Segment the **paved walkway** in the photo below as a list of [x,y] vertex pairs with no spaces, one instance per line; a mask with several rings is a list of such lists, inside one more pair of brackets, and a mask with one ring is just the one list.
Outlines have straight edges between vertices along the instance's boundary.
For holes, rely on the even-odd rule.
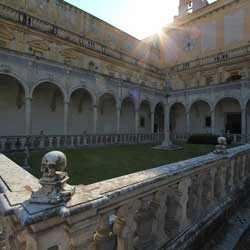
[[224,226],[214,233],[215,236],[206,244],[202,250],[250,250],[250,232],[248,230],[250,223],[250,197],[240,205],[238,210],[232,216]]

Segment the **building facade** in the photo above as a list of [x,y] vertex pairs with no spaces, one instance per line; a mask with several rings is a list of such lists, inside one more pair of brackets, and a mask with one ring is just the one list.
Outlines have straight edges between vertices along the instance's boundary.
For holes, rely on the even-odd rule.
[[172,24],[163,29],[161,35],[156,35],[140,41],[62,0],[0,0],[0,111],[1,117],[0,136],[49,134],[47,135],[80,134],[140,133],[150,133],[170,131],[178,137],[185,137],[189,134],[209,132],[220,134],[228,132],[247,136],[250,122],[249,58],[250,54],[250,18],[248,14],[250,10],[250,2],[246,0],[220,0],[210,4],[201,0],[186,1],[180,0],[179,14]]

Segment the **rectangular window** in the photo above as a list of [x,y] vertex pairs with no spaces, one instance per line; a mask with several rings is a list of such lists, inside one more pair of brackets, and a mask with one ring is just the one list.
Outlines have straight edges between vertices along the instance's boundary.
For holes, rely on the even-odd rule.
[[211,127],[211,117],[209,116],[205,118],[205,127]]
[[145,118],[144,117],[140,117],[140,127],[143,128],[145,127]]

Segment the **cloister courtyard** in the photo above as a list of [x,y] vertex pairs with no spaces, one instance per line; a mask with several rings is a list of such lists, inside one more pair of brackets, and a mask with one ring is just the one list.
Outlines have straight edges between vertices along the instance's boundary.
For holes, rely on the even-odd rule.
[[[172,151],[158,150],[154,150],[151,144],[146,144],[144,145],[114,146],[110,147],[105,147],[65,150],[63,151],[66,155],[68,159],[68,169],[70,177],[70,182],[75,185],[82,184],[88,184],[125,175],[168,164],[206,154],[214,150],[214,145],[184,144],[182,149]],[[32,152],[29,163],[31,167],[28,171],[37,177],[40,177],[41,159],[45,152],[41,151],[39,152]],[[13,160],[21,166],[24,164],[24,153],[13,153],[8,155],[8,157]]]

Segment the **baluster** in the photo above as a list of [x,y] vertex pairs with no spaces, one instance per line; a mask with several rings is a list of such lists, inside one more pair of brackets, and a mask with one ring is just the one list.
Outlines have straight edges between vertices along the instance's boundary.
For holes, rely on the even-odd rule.
[[87,137],[90,137],[88,136],[83,136],[83,143],[84,145],[88,145],[88,141]]
[[163,222],[165,221],[165,216],[167,212],[166,200],[167,198],[167,190],[160,190],[154,194],[154,197],[152,202],[152,206],[155,210],[156,211],[155,214],[153,226],[153,234],[156,238],[156,240],[159,246],[163,244],[166,240],[167,236],[165,232],[165,226]]
[[202,210],[204,213],[205,214],[208,209],[209,211],[209,208],[213,200],[213,180],[212,175],[210,170],[208,170],[202,174],[201,179],[202,184],[201,201],[201,206]]
[[94,237],[93,249],[96,250],[115,250],[116,242],[116,238],[112,231],[113,221],[112,221],[114,218],[114,213],[115,212],[111,211],[106,214],[102,215],[99,215],[97,228]]
[[49,148],[53,148],[53,137],[51,136],[48,137],[49,141]]
[[70,136],[70,147],[74,147],[74,136]]
[[134,249],[134,240],[136,228],[135,215],[136,213],[139,209],[142,203],[138,200],[135,201],[130,201],[130,203],[118,209],[117,213],[117,217],[114,224],[113,229],[114,234],[117,236],[117,250],[130,250]]
[[232,174],[233,170],[232,161],[228,161],[228,163],[226,164],[225,183],[225,191],[228,193],[230,193],[232,189],[233,185],[233,172]]
[[136,211],[135,218],[136,226],[134,244],[134,248],[137,249],[146,249],[150,247],[150,248],[154,249],[156,246],[156,237],[153,233],[153,228],[154,220],[157,210],[155,207],[156,203],[152,203],[153,195],[148,195],[150,196],[145,197],[140,200],[141,204],[140,205],[140,209]]
[[187,218],[191,225],[200,215],[200,202],[201,192],[200,187],[199,176],[197,175],[191,177],[191,183],[188,189],[188,193],[187,210]]
[[76,136],[76,142],[77,140],[76,144],[79,148],[81,145],[81,136]]

